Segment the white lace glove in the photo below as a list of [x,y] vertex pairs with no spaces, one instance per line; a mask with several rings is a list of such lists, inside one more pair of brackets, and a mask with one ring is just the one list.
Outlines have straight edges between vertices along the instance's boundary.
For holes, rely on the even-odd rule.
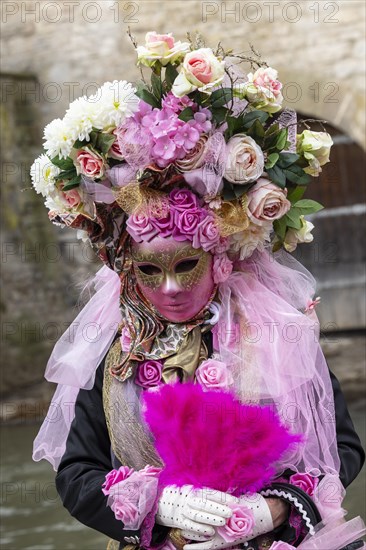
[[[242,496],[238,498],[232,496],[224,493],[226,499],[222,502],[227,504],[232,503],[243,505],[251,511],[254,517],[254,525],[250,531],[246,536],[239,536],[235,539],[228,542],[220,535],[217,528],[214,536],[204,542],[196,543],[192,543],[184,545],[183,550],[208,550],[229,548],[253,539],[262,534],[272,531],[274,527],[270,510],[266,500],[260,494],[256,493],[250,496]],[[202,536],[197,538],[195,533],[188,529],[184,529],[182,532],[183,537],[189,540],[195,541],[199,540],[202,541]],[[228,525],[234,525],[235,532],[235,524],[231,518]]]
[[204,540],[215,535],[215,530],[213,526],[221,526],[225,525],[227,519],[232,515],[232,511],[229,507],[225,505],[226,494],[208,489],[195,489],[190,485],[186,485],[180,488],[173,486],[169,486],[164,489],[159,500],[158,511],[156,515],[156,523],[166,526],[180,529],[185,531],[190,534],[194,535],[194,540]]

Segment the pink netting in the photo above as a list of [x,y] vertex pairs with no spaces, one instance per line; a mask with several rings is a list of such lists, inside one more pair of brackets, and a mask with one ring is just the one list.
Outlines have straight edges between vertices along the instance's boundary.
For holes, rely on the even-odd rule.
[[56,470],[66,447],[66,441],[74,415],[75,403],[79,389],[92,389],[94,382],[96,369],[107,352],[114,338],[121,320],[121,315],[119,307],[120,281],[118,274],[104,265],[98,272],[92,282],[95,288],[95,294],[90,300],[56,344],[47,365],[45,376],[47,380],[58,384],[46,417],[34,442],[33,451],[33,460],[38,461],[44,458],[50,462]]
[[[308,472],[317,468],[323,473],[339,473],[339,468],[335,424],[333,393],[327,365],[318,341],[319,326],[315,315],[308,316],[301,312],[314,295],[315,286],[313,277],[294,259],[289,260],[286,253],[276,255],[276,259],[267,252],[255,252],[252,257],[236,265],[236,269],[225,283],[220,285],[219,290],[221,305],[219,321],[214,330],[214,347],[219,353],[221,360],[231,367],[238,395],[244,401],[249,401],[273,406],[287,426],[295,433],[302,433],[305,437],[305,444],[285,457],[279,466],[279,471],[289,468],[295,471]],[[285,264],[291,261],[291,268]]]
[[214,197],[221,191],[223,184],[223,178],[225,167],[225,158],[226,149],[225,140],[221,132],[216,132],[209,137],[205,146],[205,150],[203,158],[204,162],[202,167],[183,173],[184,180],[200,195],[208,195]]

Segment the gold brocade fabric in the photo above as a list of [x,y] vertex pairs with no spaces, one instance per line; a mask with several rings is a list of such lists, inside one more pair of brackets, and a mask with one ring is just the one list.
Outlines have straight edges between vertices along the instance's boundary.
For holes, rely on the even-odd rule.
[[200,363],[207,358],[207,349],[202,339],[201,332],[201,327],[197,326],[190,332],[186,336],[177,354],[167,358],[164,363],[162,378],[165,383],[170,383],[178,381],[185,382],[192,382],[194,379],[195,372]]

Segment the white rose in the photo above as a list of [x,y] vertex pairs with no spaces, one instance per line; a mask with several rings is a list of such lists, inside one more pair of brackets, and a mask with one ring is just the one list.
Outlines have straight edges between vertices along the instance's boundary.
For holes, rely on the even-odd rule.
[[202,48],[186,54],[179,74],[173,83],[172,92],[176,97],[181,97],[188,94],[193,91],[198,90],[207,93],[211,93],[211,89],[221,83],[224,78],[224,74],[225,63],[216,57],[210,48]]
[[315,132],[308,130],[304,130],[301,134],[297,135],[297,153],[304,158],[310,165],[303,170],[308,174],[314,176],[318,176],[322,170],[321,167],[322,166],[329,162],[330,150],[333,143],[331,136],[325,132]]
[[237,134],[230,139],[226,145],[226,163],[224,177],[229,181],[235,184],[243,184],[255,181],[262,175],[264,168],[264,158],[262,150],[251,137],[244,134]]
[[313,241],[313,236],[311,233],[314,227],[312,223],[306,220],[303,215],[299,217],[302,225],[300,229],[289,228],[286,233],[283,245],[285,249],[289,252],[293,252],[296,248],[298,243],[309,243]]
[[164,67],[169,63],[174,63],[181,60],[186,53],[189,52],[190,46],[188,42],[181,42],[179,41],[175,42],[171,33],[165,34],[158,34],[155,32],[147,32],[145,39],[145,46],[141,46],[136,49],[138,56],[138,64],[144,65],[149,67],[153,66],[156,61],[159,61]]

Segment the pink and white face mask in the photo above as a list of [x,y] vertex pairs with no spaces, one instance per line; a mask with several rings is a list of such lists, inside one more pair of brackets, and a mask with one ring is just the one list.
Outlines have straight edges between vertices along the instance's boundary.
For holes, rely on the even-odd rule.
[[194,249],[189,241],[177,241],[171,237],[164,238],[156,235],[150,242],[132,243],[132,252],[133,266],[139,288],[145,297],[164,318],[176,323],[185,322],[195,317],[209,301],[215,286],[212,273],[213,256],[201,249]]

